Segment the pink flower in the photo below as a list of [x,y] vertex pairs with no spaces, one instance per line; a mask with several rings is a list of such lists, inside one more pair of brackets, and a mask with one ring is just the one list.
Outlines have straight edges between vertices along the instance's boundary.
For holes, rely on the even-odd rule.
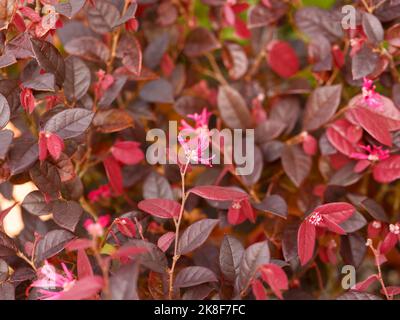
[[185,157],[187,162],[195,163],[199,163],[211,166],[211,160],[215,157],[213,156],[209,157],[210,134],[208,129],[200,129],[200,132],[196,132],[196,135],[193,137],[188,139],[184,139],[185,134],[183,130],[178,136],[178,139],[184,151]]
[[367,146],[359,145],[360,148],[366,151],[366,153],[363,153],[353,152],[350,157],[355,159],[372,161],[374,162],[384,160],[388,158],[389,158],[389,150],[384,150],[383,151],[382,146],[368,145]]
[[181,120],[181,125],[180,130],[182,130],[189,133],[197,133],[195,132],[202,130],[200,129],[204,129],[208,130],[208,124],[210,117],[213,114],[210,112],[205,108],[203,108],[202,112],[199,114],[195,113],[193,114],[189,114],[187,117],[194,120],[196,122],[195,123],[194,127],[189,124],[184,120]]
[[382,106],[382,100],[379,94],[380,93],[375,92],[376,87],[377,86],[373,85],[373,81],[365,77],[364,76],[364,80],[362,89],[363,101],[371,108],[378,108]]
[[110,216],[109,215],[105,215],[100,217],[99,217],[97,221],[95,223],[92,219],[88,219],[84,222],[84,226],[88,233],[94,238],[102,237],[104,234],[104,228],[109,224],[110,220]]
[[180,132],[178,136],[178,140],[183,148],[185,157],[185,162],[198,163],[212,166],[210,160],[212,160],[215,156],[209,157],[208,152],[211,140],[208,125],[209,120],[212,113],[208,112],[206,108],[203,108],[202,112],[199,114],[196,113],[188,115],[188,118],[193,119],[195,123],[194,126],[188,124],[185,120],[181,120]]
[[366,146],[360,145],[359,147],[367,152],[363,153],[359,152],[353,152],[350,156],[351,158],[360,160],[356,165],[354,169],[355,172],[361,172],[367,168],[371,163],[378,162],[386,159],[389,158],[389,150],[383,150],[381,146],[370,145]]
[[104,199],[111,198],[112,196],[111,189],[109,185],[108,184],[100,186],[98,189],[97,189],[90,191],[88,195],[89,201],[92,203],[94,203],[98,201],[103,198]]
[[56,300],[60,299],[61,295],[65,292],[71,289],[74,285],[76,281],[72,273],[68,269],[64,263],[61,263],[64,273],[64,275],[57,272],[54,266],[45,261],[45,265],[38,270],[38,279],[31,284],[31,287],[39,288],[38,291],[42,296],[37,299],[41,300]]

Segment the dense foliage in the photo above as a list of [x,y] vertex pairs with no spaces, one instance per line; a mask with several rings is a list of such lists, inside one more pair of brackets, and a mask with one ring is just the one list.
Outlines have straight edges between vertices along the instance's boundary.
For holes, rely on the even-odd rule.
[[[22,201],[0,211],[0,299],[358,299],[395,299],[400,293],[400,257],[398,244],[400,237],[400,75],[398,69],[400,49],[400,0],[364,0],[360,1],[276,0],[0,0],[0,191],[3,197],[13,201],[15,186],[30,182],[37,186]],[[215,157],[202,155],[210,143],[211,129],[255,129],[254,169],[250,175],[238,175],[237,164],[212,164]],[[150,129],[159,128],[167,132],[171,120],[179,121],[181,130],[194,133],[198,146],[180,136],[179,141],[187,160],[176,164],[150,164],[145,155],[152,142],[145,139]],[[17,237],[8,236],[2,222],[16,207],[21,209],[24,228]],[[350,279],[341,269],[350,265]],[[230,157],[220,148],[221,158]]]

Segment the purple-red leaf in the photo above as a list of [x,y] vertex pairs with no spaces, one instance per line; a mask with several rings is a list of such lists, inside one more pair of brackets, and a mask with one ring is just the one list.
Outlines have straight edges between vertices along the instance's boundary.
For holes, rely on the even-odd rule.
[[138,206],[140,210],[144,211],[156,217],[167,219],[171,218],[178,217],[181,210],[181,205],[177,202],[173,200],[167,199],[147,199],[139,202]]

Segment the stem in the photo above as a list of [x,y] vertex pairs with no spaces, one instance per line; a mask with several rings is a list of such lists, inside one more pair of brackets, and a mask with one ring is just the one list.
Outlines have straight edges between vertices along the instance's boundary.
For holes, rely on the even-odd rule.
[[37,269],[33,262],[24,255],[23,252],[19,251],[18,250],[17,255],[18,257],[22,259],[31,266],[33,270],[37,271]]
[[379,257],[380,255],[378,251],[373,247],[372,243],[369,243],[368,245],[372,251],[374,255],[375,261],[378,271],[378,279],[380,283],[385,296],[387,300],[392,300],[392,298],[388,293],[384,282],[380,265]]
[[93,249],[96,260],[101,269],[104,282],[103,290],[102,290],[104,294],[106,300],[109,300],[111,297],[109,287],[109,279],[108,268],[107,264],[104,263],[104,259],[101,257],[97,243],[97,238],[93,238]]
[[185,165],[183,170],[181,172],[181,186],[182,194],[181,207],[178,219],[177,222],[174,218],[175,225],[175,229],[176,229],[175,233],[174,254],[173,258],[172,265],[169,271],[169,299],[172,300],[173,298],[173,291],[174,291],[173,287],[174,273],[176,264],[180,257],[180,254],[178,254],[178,245],[180,226],[184,211],[184,207],[187,197],[186,191],[185,188],[185,176],[190,160],[191,159],[188,159]]
[[214,56],[209,53],[208,53],[204,56],[206,56],[211,66],[214,73],[218,79],[219,82],[224,85],[228,85],[228,83],[224,77],[214,57]]
[[[113,65],[114,59],[115,61],[117,47],[119,39],[121,34],[122,29],[121,27],[117,27],[119,28],[113,33],[112,42],[110,53],[110,57],[108,61],[107,62],[107,73],[111,73]],[[121,17],[122,16],[124,15],[127,9],[130,2],[129,0],[125,0],[124,6]]]

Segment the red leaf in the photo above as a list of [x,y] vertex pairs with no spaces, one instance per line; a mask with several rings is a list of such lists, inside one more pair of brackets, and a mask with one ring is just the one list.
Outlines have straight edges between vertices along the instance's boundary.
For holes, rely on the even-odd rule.
[[307,221],[303,221],[300,226],[298,232],[297,240],[298,246],[298,254],[301,264],[304,265],[312,258],[315,246],[316,232],[315,226]]
[[89,239],[74,239],[65,246],[65,247],[67,251],[72,251],[85,249],[90,248],[93,244],[93,242]]
[[346,113],[352,114],[351,115],[363,129],[364,129],[374,138],[383,144],[388,146],[392,146],[392,139],[391,135],[389,131],[389,127],[388,123],[385,118],[364,107],[359,107],[351,109]]
[[138,206],[140,210],[144,211],[152,215],[160,218],[164,218],[168,219],[169,218],[178,217],[181,209],[181,205],[177,202],[172,200],[166,199],[147,199],[139,202]]
[[257,279],[256,279],[252,281],[252,291],[257,300],[265,300],[267,299],[267,295],[266,294],[265,289],[261,281]]
[[380,251],[382,254],[386,254],[387,253],[392,249],[394,248],[398,241],[398,235],[395,234],[391,232],[388,232],[383,241],[380,247]]
[[339,224],[345,221],[351,217],[354,213],[355,209],[351,204],[343,202],[332,202],[334,203],[330,203],[319,206],[313,212],[317,212],[325,216],[329,215],[329,220],[337,224]]
[[112,153],[115,158],[116,159],[122,163],[128,165],[134,165],[138,163],[144,159],[144,154],[142,150],[140,148],[140,143],[132,141],[120,141],[115,143],[111,150]]
[[53,133],[48,133],[50,134],[46,134],[46,143],[47,149],[52,157],[56,160],[58,160],[64,148],[64,143],[62,139],[57,135]]
[[88,257],[84,249],[79,249],[77,255],[77,269],[78,279],[83,279],[81,278],[89,277],[94,275],[93,270]]
[[209,185],[211,186],[198,186],[193,188],[188,191],[206,199],[218,201],[241,200],[248,197],[248,195],[242,191],[239,191],[231,188],[225,187],[215,186]]
[[339,120],[334,122],[326,131],[328,140],[337,150],[346,155],[349,156],[354,152],[356,152],[356,147],[358,142],[362,137],[362,130],[361,128],[351,124],[351,123],[344,119]]
[[132,220],[127,218],[118,218],[114,220],[116,221],[115,222],[119,231],[125,236],[130,238],[134,238],[136,234],[136,227]]
[[[400,287],[398,286],[388,286],[390,287],[386,287],[386,289],[389,295],[393,296],[395,295],[399,295],[400,293]],[[383,294],[383,290],[382,288],[382,292]]]
[[114,191],[117,195],[121,195],[124,191],[123,186],[123,181],[121,169],[120,165],[118,163],[113,156],[108,156],[103,162],[110,184],[114,190]]
[[372,274],[374,275],[371,275],[366,279],[356,284],[352,289],[352,290],[361,291],[363,292],[367,290],[370,285],[379,279],[377,275],[376,274]]
[[285,272],[278,266],[275,264],[267,264],[262,266],[261,271],[261,275],[264,281],[270,286],[274,293],[278,298],[283,299],[281,292],[281,290],[287,290],[288,288],[288,279]]
[[175,238],[175,233],[173,232],[167,232],[159,238],[157,244],[160,249],[165,253],[173,242]]
[[41,132],[39,135],[38,148],[39,146],[39,159],[40,161],[44,161],[47,157],[48,152],[47,149],[47,140],[44,133]]
[[131,245],[128,244],[123,246],[113,253],[112,256],[113,259],[125,258],[130,257],[130,256],[144,253],[149,251],[146,248],[142,247],[135,246]]
[[304,138],[302,146],[303,147],[303,151],[308,155],[315,155],[318,149],[318,145],[317,141],[312,135],[308,134],[306,134],[308,135]]
[[292,76],[298,72],[299,68],[299,62],[296,53],[289,43],[282,41],[272,41],[268,47],[268,63],[272,70],[280,76],[284,78],[288,78]]
[[341,235],[345,235],[346,233],[340,226],[330,219],[330,216],[326,216],[325,215],[323,224],[324,223],[327,229],[333,232]]
[[60,295],[59,300],[82,300],[91,298],[95,295],[102,289],[103,285],[103,279],[99,276],[95,276],[91,277],[86,277],[82,279],[77,281],[71,289],[67,291],[65,291]]
[[389,158],[378,163],[373,167],[373,176],[376,181],[382,183],[388,183],[392,182],[397,179],[400,178],[400,155],[396,155],[389,157]]
[[243,223],[246,219],[246,217],[242,214],[241,213],[241,207],[238,206],[237,203],[234,202],[229,208],[227,216],[228,222],[229,224],[233,225],[237,225]]

